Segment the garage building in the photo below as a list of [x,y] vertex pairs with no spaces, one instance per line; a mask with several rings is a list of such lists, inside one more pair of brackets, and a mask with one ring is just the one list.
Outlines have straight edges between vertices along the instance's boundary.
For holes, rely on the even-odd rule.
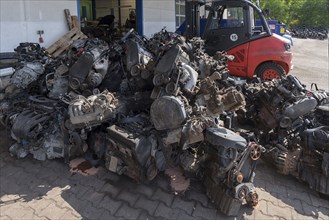
[[38,31],[43,31],[42,37],[44,42],[40,43],[43,47],[48,47],[68,31],[68,29],[64,14],[64,9],[69,9],[72,15],[77,15],[81,26],[95,22],[105,15],[115,15],[115,26],[125,32],[126,25],[130,22],[139,33],[149,37],[154,33],[160,31],[164,26],[169,31],[174,31],[185,19],[185,11],[184,0],[45,0],[0,0],[0,52],[11,51],[21,42],[39,42],[39,36]]

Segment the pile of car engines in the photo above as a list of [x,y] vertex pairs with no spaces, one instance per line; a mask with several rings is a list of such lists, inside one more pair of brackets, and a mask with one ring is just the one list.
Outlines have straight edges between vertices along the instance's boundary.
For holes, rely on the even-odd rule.
[[108,43],[96,38],[78,40],[73,43],[67,53],[55,59],[42,50],[36,51],[32,43],[23,43],[15,50],[22,56],[13,74],[3,79],[0,89],[0,116],[3,123],[11,129],[11,136],[17,142],[9,148],[10,153],[20,159],[30,154],[38,160],[63,158],[67,161],[74,157],[85,156],[95,165],[101,164],[113,172],[126,175],[139,182],[150,181],[160,172],[172,166],[179,166],[183,168],[185,176],[203,181],[207,194],[219,210],[227,215],[237,215],[243,200],[254,207],[259,201],[253,182],[257,160],[262,156],[269,158],[281,173],[293,175],[309,183],[311,187],[324,194],[329,194],[329,94],[323,91],[309,91],[293,76],[270,82],[241,82],[230,77],[225,63],[234,57],[219,52],[214,56],[210,56],[204,52],[204,41],[199,38],[194,38],[188,41],[179,35],[162,30],[149,39],[138,35],[133,31],[128,32],[121,40]]
[[251,124],[260,143],[265,147],[266,151],[263,156],[276,167],[279,172],[286,175],[292,175],[299,179],[307,182],[311,188],[326,196],[329,196],[329,93],[318,89],[311,91],[306,89],[295,76],[289,75],[285,78],[280,80],[255,84],[245,84],[242,89],[246,99],[246,111],[241,111],[237,114],[241,124]]

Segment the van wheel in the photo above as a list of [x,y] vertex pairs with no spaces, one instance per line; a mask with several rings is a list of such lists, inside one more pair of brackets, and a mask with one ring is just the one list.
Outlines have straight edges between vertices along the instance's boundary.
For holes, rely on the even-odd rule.
[[262,81],[266,81],[275,79],[279,79],[286,75],[286,73],[282,66],[279,65],[279,64],[272,62],[267,62],[269,63],[265,63],[259,66],[256,72],[256,75],[261,78]]

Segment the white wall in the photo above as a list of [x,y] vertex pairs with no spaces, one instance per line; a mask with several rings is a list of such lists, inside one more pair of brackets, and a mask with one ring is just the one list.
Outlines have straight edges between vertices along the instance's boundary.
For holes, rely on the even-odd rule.
[[171,0],[144,0],[143,5],[144,9],[143,7],[144,35],[145,35],[149,37],[153,34],[160,31],[164,26],[166,26],[166,30],[169,31],[175,31],[175,1]]
[[0,0],[0,52],[14,51],[12,50],[17,47],[20,42],[38,42],[39,36],[37,34],[37,30],[44,30],[43,38],[45,42],[40,45],[46,48],[52,44],[68,31],[68,29],[64,13],[64,9],[69,9],[72,15],[77,15],[77,0]]

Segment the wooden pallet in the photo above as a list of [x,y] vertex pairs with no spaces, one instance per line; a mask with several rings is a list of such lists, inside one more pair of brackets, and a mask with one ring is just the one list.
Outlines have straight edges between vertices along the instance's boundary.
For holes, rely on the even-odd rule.
[[62,54],[66,49],[67,50],[74,40],[83,39],[87,38],[87,36],[83,34],[80,30],[80,29],[75,27],[73,29],[63,36],[57,41],[48,48],[45,50],[49,53],[48,54],[55,58]]

